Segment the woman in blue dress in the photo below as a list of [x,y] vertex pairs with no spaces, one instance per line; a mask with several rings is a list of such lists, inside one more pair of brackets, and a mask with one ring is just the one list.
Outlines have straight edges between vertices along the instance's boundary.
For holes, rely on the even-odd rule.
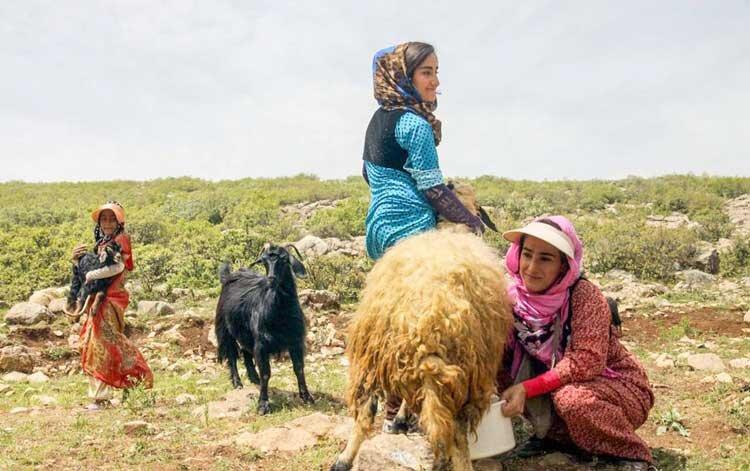
[[[370,203],[366,220],[366,244],[368,256],[377,261],[387,249],[408,236],[435,228],[437,214],[452,222],[467,224],[475,233],[483,233],[484,227],[480,218],[468,211],[444,183],[436,149],[441,139],[441,122],[432,114],[437,107],[438,61],[433,46],[418,42],[410,42],[378,51],[373,60],[374,95],[379,105],[368,126],[365,141],[362,173],[370,188]],[[386,404],[385,432],[399,432],[392,422],[400,406],[400,398],[389,397]]]

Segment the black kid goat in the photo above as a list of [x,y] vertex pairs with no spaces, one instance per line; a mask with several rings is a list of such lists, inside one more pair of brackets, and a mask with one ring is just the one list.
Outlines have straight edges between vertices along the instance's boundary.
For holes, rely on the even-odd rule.
[[[215,328],[218,345],[218,362],[228,361],[231,383],[236,388],[242,387],[236,364],[241,349],[249,381],[260,385],[260,394],[257,410],[260,415],[270,412],[268,397],[268,384],[270,377],[270,356],[288,350],[298,384],[300,398],[306,403],[314,403],[313,398],[307,388],[304,373],[304,346],[306,330],[305,320],[297,295],[295,276],[302,277],[306,275],[305,266],[286,249],[292,247],[299,256],[297,249],[291,245],[283,247],[269,244],[265,244],[259,257],[251,266],[262,263],[266,270],[266,277],[245,267],[231,273],[230,264],[224,263],[218,271],[222,287],[216,311]],[[256,363],[261,375],[256,371]]]
[[96,279],[86,282],[87,273],[109,266],[121,263],[121,246],[113,241],[104,246],[98,253],[89,252],[81,256],[74,267],[70,290],[68,296],[66,309],[69,316],[77,320],[83,312],[90,310],[93,314],[98,308],[99,304],[114,277]]

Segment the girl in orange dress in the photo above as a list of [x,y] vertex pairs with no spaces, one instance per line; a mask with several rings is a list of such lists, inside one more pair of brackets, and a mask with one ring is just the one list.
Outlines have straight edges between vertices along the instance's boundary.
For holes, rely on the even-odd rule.
[[[94,232],[96,241],[95,247],[97,252],[114,241],[120,246],[122,263],[109,266],[88,275],[86,281],[98,278],[112,278],[112,281],[96,311],[86,316],[80,331],[80,345],[82,369],[89,377],[89,386],[88,395],[92,402],[87,408],[93,411],[109,404],[114,388],[125,389],[142,383],[147,389],[153,386],[153,375],[144,358],[134,345],[124,334],[124,314],[129,302],[129,292],[124,288],[126,272],[134,270],[134,263],[129,235],[125,231],[125,211],[119,203],[110,201],[96,209],[91,215],[96,225]],[[75,261],[87,251],[87,245],[80,245],[73,250],[72,258]]]

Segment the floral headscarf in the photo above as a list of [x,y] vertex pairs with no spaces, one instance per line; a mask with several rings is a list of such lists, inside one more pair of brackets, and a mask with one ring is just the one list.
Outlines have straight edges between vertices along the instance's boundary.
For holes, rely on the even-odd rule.
[[379,105],[386,110],[407,109],[419,115],[428,121],[432,127],[436,146],[441,142],[441,122],[435,117],[433,113],[437,107],[437,102],[427,102],[422,100],[407,73],[405,53],[410,43],[404,43],[399,45],[380,50],[375,55],[373,59],[373,74],[374,96]]

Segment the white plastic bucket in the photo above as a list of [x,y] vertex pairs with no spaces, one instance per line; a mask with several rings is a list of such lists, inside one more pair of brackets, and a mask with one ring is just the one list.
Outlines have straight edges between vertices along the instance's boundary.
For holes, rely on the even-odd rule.
[[492,403],[480,422],[476,430],[478,440],[474,440],[473,436],[470,432],[468,439],[471,460],[475,460],[493,456],[503,453],[510,450],[515,447],[515,440],[512,426],[511,419],[504,416],[501,411],[501,406],[506,401],[497,401]]

